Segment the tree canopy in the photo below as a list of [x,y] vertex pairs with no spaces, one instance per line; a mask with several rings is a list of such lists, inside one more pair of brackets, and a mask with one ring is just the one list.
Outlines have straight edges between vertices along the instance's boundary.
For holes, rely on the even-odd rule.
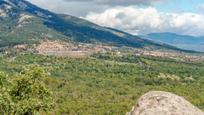
[[53,105],[52,97],[52,93],[46,86],[44,82],[45,80],[46,75],[43,69],[39,68],[35,68],[29,69],[22,72],[21,73],[11,77],[6,74],[2,72],[0,72],[0,93],[1,91],[0,98],[0,114],[6,114],[25,115],[31,115],[36,114],[41,111],[46,111],[50,109]]

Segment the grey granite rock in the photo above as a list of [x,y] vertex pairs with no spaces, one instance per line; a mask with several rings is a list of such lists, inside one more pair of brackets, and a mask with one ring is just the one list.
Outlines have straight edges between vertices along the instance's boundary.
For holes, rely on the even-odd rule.
[[133,107],[131,111],[126,114],[127,115],[204,115],[204,112],[203,112],[184,99],[184,98],[168,92],[156,91],[151,91],[142,96],[138,101],[137,105]]

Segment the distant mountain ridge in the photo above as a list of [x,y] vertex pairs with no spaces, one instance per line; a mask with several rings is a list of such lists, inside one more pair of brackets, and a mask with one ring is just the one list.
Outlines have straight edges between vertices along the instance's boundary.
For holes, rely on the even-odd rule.
[[132,35],[115,29],[103,27],[85,20],[75,17],[68,15],[60,14],[56,14],[47,10],[38,7],[25,0],[0,0],[0,47],[26,43],[34,43],[44,39],[57,40],[72,41],[79,42],[98,43],[102,43],[119,46],[127,46],[132,47],[143,48],[147,47],[152,48],[170,49],[183,51],[175,47],[169,45],[156,43],[149,40],[143,39],[137,36]]
[[191,50],[202,52],[204,52],[204,37],[198,37],[186,35],[180,35],[172,33],[152,33],[142,36],[141,37],[157,42],[164,43],[177,47],[182,49]]

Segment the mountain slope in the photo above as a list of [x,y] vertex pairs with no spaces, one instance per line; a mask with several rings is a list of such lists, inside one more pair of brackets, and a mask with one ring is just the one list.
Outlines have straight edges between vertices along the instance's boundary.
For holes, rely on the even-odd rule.
[[0,0],[0,46],[5,46],[26,43],[33,43],[43,39],[49,39],[70,41],[95,43],[96,42],[120,46],[126,46],[143,48],[146,47],[153,48],[157,48],[179,50],[179,49],[168,45],[155,43],[149,40],[141,39],[141,38],[124,32],[109,28],[102,27],[82,19],[67,15],[57,14],[51,12],[47,10],[42,9],[24,0]]
[[180,35],[172,33],[152,33],[144,36],[143,37],[154,41],[157,42],[165,43],[176,47],[188,50],[193,50],[197,51],[204,52],[204,37],[197,37],[185,35]]

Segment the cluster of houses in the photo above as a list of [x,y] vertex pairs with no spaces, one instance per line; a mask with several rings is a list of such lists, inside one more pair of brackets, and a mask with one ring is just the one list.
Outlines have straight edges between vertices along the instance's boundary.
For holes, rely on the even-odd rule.
[[75,44],[71,43],[67,43],[56,41],[47,41],[39,44],[36,49],[39,54],[46,55],[62,56],[75,57],[84,57],[88,56],[101,52],[101,53],[105,53],[114,49],[114,47],[110,46],[104,46],[100,44],[93,44],[81,43]]
[[[115,47],[116,46],[111,46],[99,44],[78,43],[69,43],[57,41],[44,41],[39,44],[35,46],[35,52],[37,52],[39,54],[51,56],[57,56],[76,57],[85,57],[98,53],[105,53],[109,52],[114,53],[114,54],[120,56],[125,55],[127,54],[122,51],[121,53],[121,48]],[[188,61],[197,61],[204,60],[204,56],[200,55],[188,55],[183,53],[173,52],[160,51],[150,50],[141,49],[131,48],[125,47],[124,50],[125,48],[128,52],[132,52],[136,57],[144,56],[163,57],[178,59]],[[13,48],[15,48],[17,52],[28,50],[33,52],[33,48],[28,48],[28,46],[26,45],[17,45]]]
[[137,57],[142,56],[146,56],[159,57],[163,57],[175,59],[178,59],[186,61],[200,61],[204,60],[204,56],[202,55],[189,55],[185,53],[177,52],[172,52],[168,51],[170,52],[162,51],[154,51],[141,49],[137,49],[136,51],[135,49],[134,55]]

